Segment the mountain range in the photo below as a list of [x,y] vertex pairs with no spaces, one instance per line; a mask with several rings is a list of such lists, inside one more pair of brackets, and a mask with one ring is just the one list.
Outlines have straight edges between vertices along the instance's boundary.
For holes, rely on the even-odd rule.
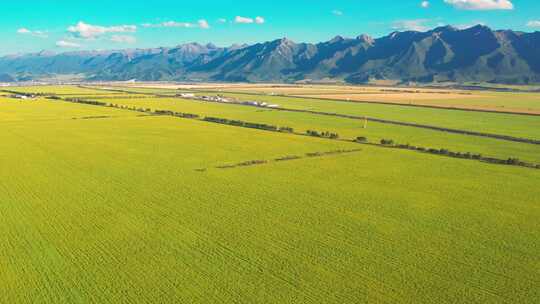
[[467,29],[458,29],[450,26],[440,27],[424,32],[411,31],[395,32],[377,39],[364,35],[353,38],[336,37],[330,41],[318,43],[296,43],[286,38],[252,45],[234,45],[230,47],[218,47],[212,44],[203,45],[196,43],[185,44],[170,48],[133,49],[109,51],[84,51],[60,53],[44,52],[0,57],[0,82],[25,81],[61,75],[79,75],[86,80],[192,81],[255,82],[338,81],[353,83],[364,83],[376,80],[391,80],[401,82],[486,82],[519,84],[540,83],[540,32],[529,33],[507,30],[493,30],[481,24]]

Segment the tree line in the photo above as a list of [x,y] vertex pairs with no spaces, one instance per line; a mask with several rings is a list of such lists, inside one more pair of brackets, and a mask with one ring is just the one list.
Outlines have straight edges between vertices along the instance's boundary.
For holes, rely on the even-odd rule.
[[452,151],[448,149],[442,148],[439,149],[435,148],[429,148],[411,145],[409,144],[394,144],[394,141],[391,139],[380,139],[380,145],[394,148],[403,149],[422,152],[431,154],[440,155],[456,158],[477,160],[489,163],[496,164],[519,166],[523,167],[540,169],[540,164],[535,164],[523,161],[518,158],[512,157],[505,159],[484,156],[478,153],[464,152],[458,152]]
[[[273,159],[273,161],[278,162],[294,160],[301,159],[305,157],[310,158],[327,156],[340,154],[358,152],[362,149],[340,149],[338,150],[329,151],[323,152],[309,152],[304,155],[304,157],[300,156],[285,156]],[[214,168],[221,169],[229,169],[233,168],[250,166],[266,164],[272,161],[264,160],[249,160],[251,161],[246,161],[234,164],[222,165],[217,166]],[[196,169],[196,171],[203,171],[203,169]]]
[[339,138],[339,134],[326,131],[322,132],[317,131],[313,130],[307,130],[306,133],[309,136],[326,138],[333,139],[337,139]]
[[271,125],[260,123],[247,122],[239,120],[234,120],[222,118],[214,117],[207,117],[209,116],[203,118],[204,121],[215,123],[225,124],[235,126],[248,128],[259,129],[269,131],[292,133],[294,132],[294,129],[290,127],[280,127],[273,125]]

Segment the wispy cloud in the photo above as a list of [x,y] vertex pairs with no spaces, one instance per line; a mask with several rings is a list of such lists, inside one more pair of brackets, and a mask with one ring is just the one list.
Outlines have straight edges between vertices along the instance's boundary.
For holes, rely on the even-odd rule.
[[17,31],[18,34],[25,35],[29,35],[35,37],[43,38],[47,38],[48,36],[47,32],[41,31],[35,30],[37,31],[33,31],[26,28],[19,28]]
[[265,19],[263,17],[259,16],[258,16],[254,18],[240,16],[236,16],[234,20],[234,23],[241,24],[254,24],[252,23],[259,24],[263,24],[265,23]]
[[93,39],[108,33],[131,33],[136,32],[137,28],[135,25],[122,25],[106,27],[107,26],[92,25],[81,21],[73,26],[69,26],[67,30],[69,32],[78,38],[89,39]]
[[540,28],[540,20],[532,20],[527,23],[528,28],[529,27],[534,28]]
[[341,16],[343,15],[343,11],[339,10],[334,10],[333,9],[332,14],[336,16]]
[[412,20],[401,20],[395,21],[393,22],[391,27],[393,30],[400,31],[427,31],[430,27],[426,24],[431,20],[425,19],[416,19]]
[[199,27],[203,29],[209,29],[210,27],[209,23],[206,20],[202,19],[197,22]]
[[169,21],[158,23],[146,23],[142,24],[143,27],[148,28],[160,28],[164,27],[175,28],[199,28],[206,29],[211,28],[209,24],[205,19],[201,19],[195,23],[191,22],[187,22]]
[[80,48],[81,46],[81,45],[77,43],[64,40],[59,40],[61,41],[57,41],[56,44],[57,47],[66,48]]
[[470,10],[511,10],[515,8],[511,0],[444,0],[444,2],[455,7],[459,9]]
[[254,23],[254,20],[251,18],[239,16],[236,16],[234,20],[235,23],[242,24],[249,24]]
[[428,1],[422,1],[420,5],[421,7],[426,9],[430,7],[430,2]]
[[122,43],[131,44],[136,43],[137,40],[136,37],[128,35],[113,35],[112,37],[111,35],[110,41],[118,43]]

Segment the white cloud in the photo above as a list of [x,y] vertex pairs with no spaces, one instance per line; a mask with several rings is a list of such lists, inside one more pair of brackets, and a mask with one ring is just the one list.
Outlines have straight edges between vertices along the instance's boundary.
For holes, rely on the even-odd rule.
[[529,21],[527,24],[528,27],[536,28],[540,28],[540,20],[531,20],[533,21]]
[[227,21],[227,19],[223,18],[219,18],[217,21],[220,23],[226,23]]
[[470,10],[513,10],[514,6],[511,0],[443,0],[448,4],[453,6],[459,9]]
[[428,1],[422,1],[420,5],[422,8],[429,8],[430,6],[430,2]]
[[174,27],[187,28],[191,28],[195,26],[193,23],[184,22],[168,21],[157,25],[157,27],[163,26],[164,27]]
[[205,29],[209,29],[210,27],[209,23],[206,20],[202,19],[197,22],[199,27],[200,28]]
[[131,44],[136,43],[137,40],[136,37],[127,35],[113,35],[112,37],[111,35],[110,41],[120,43],[124,43]]
[[258,16],[254,18],[238,16],[236,16],[234,20],[234,23],[241,24],[252,24],[254,23],[259,24],[263,24],[265,23],[265,19],[263,17],[259,16]]
[[57,40],[56,45],[57,47],[68,48],[80,48],[81,46],[82,45],[73,42],[62,40],[58,41]]
[[392,27],[393,30],[402,31],[425,31],[429,30],[429,27],[425,24],[430,20],[424,19],[417,19],[413,20],[402,20],[393,22]]
[[251,18],[239,16],[236,16],[234,20],[235,23],[244,24],[249,24],[254,23],[254,20]]
[[46,32],[42,31],[33,31],[26,28],[21,28],[17,30],[18,35],[19,34],[26,35],[30,35],[36,37],[43,38],[47,38],[48,36],[48,34]]
[[339,10],[333,10],[332,13],[333,14],[337,16],[342,16],[343,14],[343,12]]
[[124,25],[112,26],[108,27],[88,24],[81,21],[74,26],[69,26],[67,30],[75,36],[79,38],[88,39],[93,39],[105,34],[110,33],[131,33],[136,32],[137,28],[135,25]]
[[196,23],[186,22],[168,21],[160,23],[155,24],[151,23],[146,23],[142,24],[143,27],[148,28],[159,28],[163,27],[176,28],[199,28],[206,29],[210,28],[210,26],[206,20],[202,19]]
[[22,34],[27,34],[31,33],[31,31],[25,28],[21,28],[17,30],[17,33]]

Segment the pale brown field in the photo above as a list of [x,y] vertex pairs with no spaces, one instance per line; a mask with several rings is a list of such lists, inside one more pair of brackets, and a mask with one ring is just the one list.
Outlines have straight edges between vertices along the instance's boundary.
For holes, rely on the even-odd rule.
[[540,115],[540,94],[523,93],[513,94],[494,93],[490,94],[483,93],[467,95],[450,93],[451,94],[429,93],[386,93],[384,94],[347,94],[325,95],[294,95],[298,97],[313,98],[319,98],[333,100],[339,100],[357,102],[368,102],[389,104],[422,106],[457,109],[511,113],[531,114]]
[[337,99],[341,100],[362,101],[396,102],[402,104],[409,104],[407,103],[415,104],[420,101],[428,101],[431,105],[430,101],[454,99],[486,98],[489,97],[475,94],[447,93],[425,92],[414,93],[396,92],[379,92],[377,93],[362,93],[340,94],[295,94],[291,96],[296,96],[318,98]]

